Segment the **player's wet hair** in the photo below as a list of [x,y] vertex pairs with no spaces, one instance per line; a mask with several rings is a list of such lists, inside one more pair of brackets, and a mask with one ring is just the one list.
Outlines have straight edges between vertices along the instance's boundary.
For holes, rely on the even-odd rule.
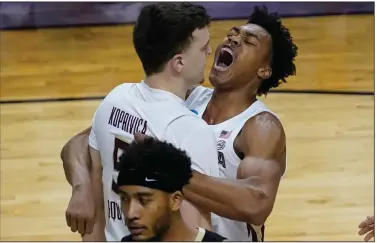
[[263,5],[262,8],[258,6],[254,8],[254,12],[248,17],[248,23],[260,26],[266,30],[270,35],[272,39],[272,43],[270,64],[272,69],[272,74],[268,79],[264,80],[258,90],[258,95],[267,94],[270,89],[274,87],[278,87],[282,82],[286,82],[286,78],[296,74],[296,68],[294,62],[295,58],[297,55],[298,47],[293,42],[290,32],[282,23],[280,18],[277,13],[268,13],[267,7]]
[[197,29],[202,29],[210,24],[210,18],[203,6],[190,3],[181,2],[179,3],[157,3],[148,5],[143,7],[139,15],[133,31],[133,41],[135,49],[142,63],[146,75],[151,75],[162,71],[166,63],[175,55],[181,53],[190,45],[192,38],[192,33]]
[[117,182],[118,186],[131,185],[137,185],[161,190],[170,193],[177,191],[182,191],[183,187],[188,184],[190,179],[192,176],[191,161],[185,152],[175,147],[169,143],[156,140],[151,138],[148,138],[141,142],[133,142],[122,155],[119,160],[120,164],[120,169]]

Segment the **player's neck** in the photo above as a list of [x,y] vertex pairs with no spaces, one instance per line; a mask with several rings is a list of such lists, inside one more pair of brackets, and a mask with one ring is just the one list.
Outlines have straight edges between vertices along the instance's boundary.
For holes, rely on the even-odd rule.
[[247,89],[243,88],[244,89],[231,90],[233,89],[215,89],[211,100],[212,101],[216,103],[220,103],[229,104],[226,106],[249,106],[256,101],[256,95],[251,92]]
[[[251,94],[247,89],[233,90],[225,90],[215,89],[211,99],[204,113],[203,117],[205,121],[209,124],[213,125],[214,124],[218,124],[234,117],[241,113],[245,110],[252,104],[256,101],[256,95]],[[226,109],[223,108],[226,107]]]
[[195,227],[195,229],[190,228],[184,221],[179,213],[173,220],[170,227],[167,232],[163,236],[161,241],[194,241],[195,238],[198,232],[198,231]]
[[149,87],[166,91],[174,94],[184,100],[188,89],[188,87],[183,80],[181,80],[178,78],[172,77],[163,73],[158,73],[160,74],[155,74],[147,77],[144,81]]

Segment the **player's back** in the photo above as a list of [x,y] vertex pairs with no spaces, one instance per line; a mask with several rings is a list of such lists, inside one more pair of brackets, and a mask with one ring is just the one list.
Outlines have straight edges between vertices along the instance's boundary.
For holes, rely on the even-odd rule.
[[[120,199],[117,193],[116,180],[118,173],[118,159],[121,154],[134,139],[134,134],[138,132],[154,137],[158,139],[167,141],[179,148],[186,150],[188,154],[193,159],[193,168],[203,173],[215,176],[218,176],[218,170],[215,144],[216,140],[212,131],[202,120],[186,108],[183,100],[171,93],[164,91],[150,88],[143,82],[140,83],[126,84],[119,85],[111,91],[99,106],[93,119],[92,130],[90,138],[90,146],[100,151],[103,169],[104,200],[105,206],[106,228],[106,237],[108,241],[120,241],[122,237],[128,233],[125,227],[120,205]],[[203,155],[199,155],[198,145],[194,143],[194,135],[203,134],[208,137],[203,139],[213,145],[206,146],[206,150],[210,150],[209,160],[207,164],[203,164]]]

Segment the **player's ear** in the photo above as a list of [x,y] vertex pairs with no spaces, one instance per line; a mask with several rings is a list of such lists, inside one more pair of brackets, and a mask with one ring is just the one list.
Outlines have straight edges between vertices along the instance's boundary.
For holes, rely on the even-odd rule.
[[184,64],[184,59],[182,54],[177,54],[171,59],[171,63],[174,70],[179,73],[182,72]]
[[177,211],[179,210],[183,200],[183,196],[182,192],[178,191],[177,191],[173,193],[172,193],[170,198],[170,202],[172,211]]
[[272,69],[268,66],[260,68],[259,68],[257,72],[257,74],[260,78],[264,80],[269,78],[270,77],[272,73]]

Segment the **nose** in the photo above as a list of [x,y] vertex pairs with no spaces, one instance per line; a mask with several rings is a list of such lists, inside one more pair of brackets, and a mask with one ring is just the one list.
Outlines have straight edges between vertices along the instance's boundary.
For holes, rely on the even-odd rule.
[[232,44],[236,46],[238,46],[240,43],[240,38],[238,34],[237,36],[231,35],[233,36],[228,36],[228,41]]
[[210,55],[212,52],[211,46],[208,46],[207,55]]
[[140,206],[132,200],[131,201],[127,206],[128,206],[125,211],[127,212],[127,220],[131,221],[132,220],[140,219]]

